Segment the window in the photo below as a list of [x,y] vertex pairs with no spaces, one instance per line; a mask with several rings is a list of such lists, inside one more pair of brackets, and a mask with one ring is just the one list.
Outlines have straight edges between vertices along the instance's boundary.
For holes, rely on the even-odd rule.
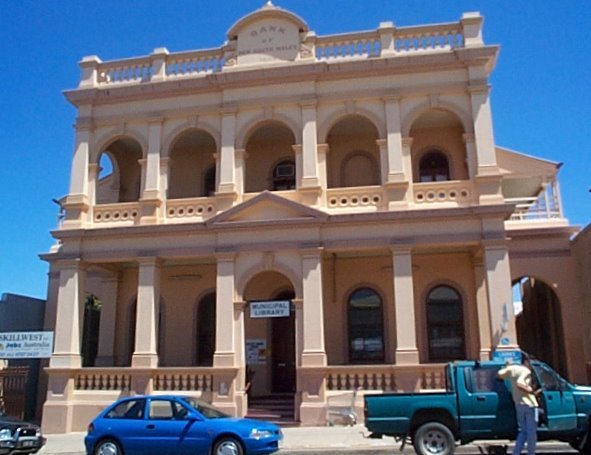
[[276,165],[273,171],[273,191],[290,190],[295,189],[295,163],[289,160],[285,160]]
[[354,363],[376,363],[384,361],[383,311],[381,298],[375,291],[369,288],[360,288],[352,293],[349,299],[348,306],[349,348],[349,353],[350,361]]
[[445,362],[465,358],[465,349],[463,315],[463,307],[460,295],[456,290],[448,286],[439,286],[432,289],[429,293],[427,299],[427,314],[429,353],[429,357],[430,361],[439,362]]
[[427,152],[420,160],[419,165],[419,182],[437,182],[450,180],[449,164],[446,156],[441,152],[437,151]]
[[129,400],[122,402],[117,405],[106,414],[105,418],[141,419],[143,418],[145,403],[145,399],[136,399],[132,400]]

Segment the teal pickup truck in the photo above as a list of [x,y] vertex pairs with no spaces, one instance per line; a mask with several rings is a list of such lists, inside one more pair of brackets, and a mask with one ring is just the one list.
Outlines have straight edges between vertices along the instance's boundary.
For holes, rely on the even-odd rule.
[[[464,444],[477,440],[514,440],[517,433],[515,412],[509,388],[510,382],[497,380],[497,372],[504,365],[497,361],[463,361],[447,364],[445,373],[447,390],[440,392],[410,393],[390,393],[364,396],[365,425],[373,437],[391,436],[402,441],[403,447],[409,437],[418,455],[453,455],[457,443]],[[591,408],[591,387],[577,386],[569,383],[547,365],[538,361],[532,361],[535,377],[543,391],[540,396],[542,409],[538,432],[538,440],[557,440],[570,443],[572,447],[584,454],[591,454],[590,416]]]

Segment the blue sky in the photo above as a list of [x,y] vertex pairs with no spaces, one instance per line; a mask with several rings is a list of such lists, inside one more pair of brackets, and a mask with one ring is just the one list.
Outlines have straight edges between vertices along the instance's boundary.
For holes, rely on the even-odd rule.
[[[0,141],[4,163],[0,170],[4,197],[0,208],[1,220],[0,293],[8,292],[45,298],[48,266],[37,257],[39,253],[47,252],[53,243],[50,232],[57,224],[57,207],[51,200],[67,194],[74,137],[72,126],[76,113],[61,94],[63,90],[76,87],[80,76],[78,62],[84,55],[98,55],[103,61],[150,54],[156,47],[167,47],[170,52],[221,46],[226,32],[236,20],[262,6],[264,0],[231,0],[224,2],[205,0],[101,0],[3,0],[0,4]],[[501,146],[564,164],[560,172],[561,189],[566,215],[572,224],[584,226],[590,222],[591,106],[591,9],[587,0],[558,1],[534,0],[439,1],[391,0],[338,1],[334,0],[275,0],[274,4],[300,15],[318,35],[375,29],[383,21],[392,21],[398,26],[457,21],[465,11],[480,11],[484,18],[485,43],[502,45],[499,60],[491,79],[493,119],[496,143]]]

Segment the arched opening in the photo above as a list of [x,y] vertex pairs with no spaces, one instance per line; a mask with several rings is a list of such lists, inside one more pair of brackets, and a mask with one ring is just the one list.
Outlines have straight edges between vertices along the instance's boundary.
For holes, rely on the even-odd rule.
[[206,295],[198,302],[196,328],[196,341],[197,345],[196,350],[196,362],[197,366],[212,366],[215,349],[216,321],[216,294],[212,292]]
[[567,369],[560,302],[554,290],[544,282],[533,277],[523,277],[513,283],[513,296],[516,319],[517,341],[522,350],[547,363],[562,375],[567,377]]
[[380,185],[380,162],[379,149],[376,141],[380,138],[377,129],[373,123],[365,117],[358,115],[351,115],[342,119],[331,128],[327,136],[327,142],[329,149],[327,169],[328,188]]
[[349,296],[347,308],[348,314],[348,331],[349,359],[350,363],[358,363],[362,364],[381,363],[384,361],[384,328],[383,324],[384,318],[382,299],[378,293],[372,289],[367,287],[363,287],[356,290]]
[[418,183],[437,182],[451,180],[464,180],[469,178],[468,172],[466,148],[463,137],[465,130],[458,116],[448,111],[436,108],[425,111],[414,121],[410,130],[410,135],[413,139],[412,143],[411,154],[413,174],[413,181]]
[[266,190],[273,191],[295,189],[295,154],[293,148],[295,141],[294,133],[285,125],[276,121],[271,121],[257,128],[249,137],[246,146],[247,158],[245,168],[245,179],[244,184],[245,192],[250,193],[260,192]]
[[426,301],[427,317],[428,349],[429,362],[446,362],[465,358],[465,335],[462,299],[458,291],[449,286],[441,285],[435,287],[429,291]]
[[135,139],[125,137],[116,140],[103,150],[99,155],[98,161],[99,165],[99,170],[96,185],[96,194],[95,198],[97,204],[104,204],[124,202],[134,202],[139,200],[140,195],[141,173],[140,161],[143,155],[141,146]]
[[267,396],[271,394],[294,394],[296,386],[295,314],[295,310],[292,301],[295,296],[294,287],[288,278],[279,272],[267,271],[258,274],[249,281],[243,296],[248,303],[248,308],[244,318],[245,322],[247,377],[250,382],[249,393],[251,397]]
[[215,162],[216,144],[214,138],[207,132],[200,130],[190,130],[180,135],[173,144],[170,152],[168,188],[167,198],[174,199],[211,196],[215,191]]
[[96,364],[96,360],[98,353],[100,326],[100,321],[102,302],[95,294],[87,294],[84,305],[83,328],[82,333],[81,354],[83,367],[94,367]]

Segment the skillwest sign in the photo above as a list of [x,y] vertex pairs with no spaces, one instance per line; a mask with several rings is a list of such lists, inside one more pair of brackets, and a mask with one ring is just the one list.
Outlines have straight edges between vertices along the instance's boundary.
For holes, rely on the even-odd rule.
[[289,317],[290,313],[290,301],[260,301],[256,302],[250,302],[250,318],[261,318],[284,317]]
[[53,340],[54,332],[0,332],[0,359],[10,359],[45,358],[51,357],[53,348]]

